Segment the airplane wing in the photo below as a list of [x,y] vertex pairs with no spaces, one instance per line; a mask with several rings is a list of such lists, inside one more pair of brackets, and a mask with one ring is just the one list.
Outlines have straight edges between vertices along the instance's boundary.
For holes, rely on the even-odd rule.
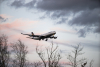
[[40,35],[34,35],[34,37],[40,37]]
[[25,34],[21,33],[21,34],[31,36],[36,37],[40,37],[40,35],[29,34]]
[[39,39],[45,39],[45,36],[39,36]]

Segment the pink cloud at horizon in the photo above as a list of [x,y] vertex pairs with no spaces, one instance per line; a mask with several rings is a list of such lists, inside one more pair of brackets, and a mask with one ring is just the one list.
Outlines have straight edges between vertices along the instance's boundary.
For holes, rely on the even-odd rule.
[[27,27],[33,25],[37,23],[37,21],[32,21],[19,19],[16,19],[15,21],[7,23],[0,24],[0,28],[3,29],[7,28],[11,28],[24,29],[29,28]]
[[[0,24],[0,33],[5,34],[7,34],[7,36],[11,36],[17,34],[17,33],[21,33],[26,32],[24,30],[28,31],[26,30],[29,29],[30,27],[31,26],[34,28],[38,21],[32,21],[19,19],[14,20],[16,21],[11,22],[7,23],[9,22]],[[34,26],[32,26],[32,25],[33,25]],[[28,27],[29,27],[29,28],[28,28]]]
[[[30,27],[31,25],[34,29],[35,25],[39,22],[37,21],[32,21],[28,20],[16,19],[15,21],[11,22],[6,22],[8,23],[4,22],[6,23],[1,23],[0,26],[0,35],[4,34],[8,36],[9,40],[9,42],[16,41],[19,39],[23,40],[24,42],[30,40],[27,38],[25,38],[29,36],[25,36],[20,33],[22,32],[23,33],[25,29],[27,32],[27,29],[31,28]],[[35,40],[29,39],[32,41],[33,41]],[[29,28],[28,28],[28,27],[29,27]]]
[[4,18],[10,18],[13,17],[5,14],[0,14],[0,16],[2,16]]

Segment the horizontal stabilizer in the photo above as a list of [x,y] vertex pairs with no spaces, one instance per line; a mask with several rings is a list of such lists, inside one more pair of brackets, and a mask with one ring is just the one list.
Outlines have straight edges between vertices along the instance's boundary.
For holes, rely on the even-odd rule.
[[30,37],[25,37],[28,38],[32,38]]

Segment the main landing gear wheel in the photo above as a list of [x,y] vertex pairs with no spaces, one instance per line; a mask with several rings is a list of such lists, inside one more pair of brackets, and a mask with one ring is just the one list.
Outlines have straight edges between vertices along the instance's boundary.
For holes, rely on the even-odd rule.
[[54,37],[54,39],[57,39],[57,37]]
[[41,39],[38,40],[41,41]]
[[49,39],[44,40],[47,41]]

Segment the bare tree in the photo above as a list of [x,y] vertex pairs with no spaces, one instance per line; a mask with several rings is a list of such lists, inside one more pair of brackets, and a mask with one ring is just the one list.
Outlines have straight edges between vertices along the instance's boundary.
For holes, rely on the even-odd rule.
[[93,67],[93,64],[94,60],[91,60],[89,66],[89,67]]
[[6,39],[8,39],[6,35],[1,35],[0,38],[0,67],[8,67],[9,59],[10,54],[8,50],[8,42],[7,44],[8,40]]
[[42,61],[45,67],[46,67],[46,62],[45,55],[43,51],[38,49],[38,45],[36,48],[37,55],[38,54]]
[[[72,67],[77,67],[80,64],[82,65],[82,63],[84,63],[86,61],[86,58],[82,58],[82,59],[78,60],[78,58],[77,58],[80,55],[84,54],[84,53],[82,53],[83,47],[80,46],[80,45],[78,45],[74,47],[74,51],[72,51],[73,55],[69,54],[67,58],[70,62],[72,66]],[[73,55],[75,55],[73,56]]]
[[[54,49],[54,46],[53,41],[50,48],[46,48],[47,53],[43,51],[38,49],[38,45],[36,48],[36,51],[39,56],[44,64],[45,67],[47,66],[48,63],[48,67],[58,67],[59,65],[59,61],[61,58],[61,56],[57,49],[58,49],[58,47],[57,45]],[[47,58],[47,63],[46,61],[45,54],[47,54],[48,60]]]
[[25,67],[26,60],[26,56],[28,52],[27,49],[27,47],[20,41],[22,40],[18,40],[18,42],[14,43],[13,42],[11,47],[14,49],[12,50],[14,53],[15,59],[13,60],[14,62],[13,67]]
[[[88,67],[93,67],[93,64],[94,60],[91,60]],[[85,67],[87,63],[86,61],[85,63],[81,64],[81,67]]]
[[35,62],[33,63],[34,67],[41,67],[42,63],[43,62],[37,61],[39,62]]
[[86,61],[85,63],[81,64],[81,67],[85,67],[87,63]]

